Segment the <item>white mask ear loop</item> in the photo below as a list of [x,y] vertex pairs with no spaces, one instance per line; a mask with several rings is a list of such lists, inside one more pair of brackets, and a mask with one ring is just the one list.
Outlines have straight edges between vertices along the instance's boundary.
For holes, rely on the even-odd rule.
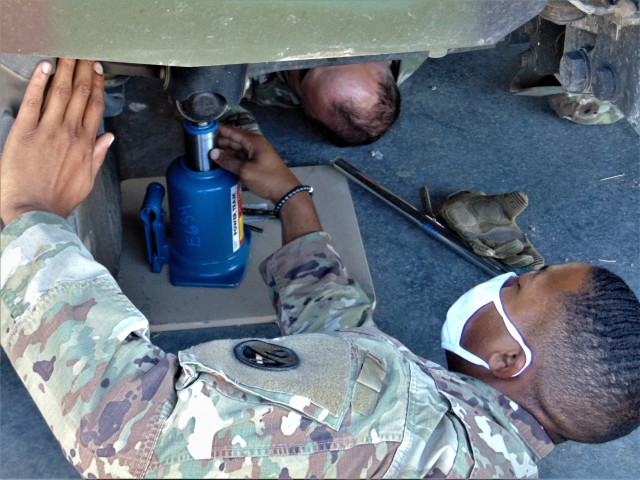
[[507,316],[502,303],[499,290],[497,294],[497,297],[493,302],[498,312],[501,316],[507,329],[512,337],[519,343],[525,355],[525,365],[516,373],[511,377],[516,377],[522,373],[530,364],[532,360],[532,352],[525,343],[521,335],[515,326]]

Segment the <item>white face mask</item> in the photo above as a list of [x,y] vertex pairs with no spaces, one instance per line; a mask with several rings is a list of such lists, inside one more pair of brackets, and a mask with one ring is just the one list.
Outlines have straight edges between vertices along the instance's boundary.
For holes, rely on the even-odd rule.
[[448,310],[447,317],[441,332],[441,346],[474,364],[490,369],[489,365],[482,359],[462,347],[461,342],[464,328],[468,320],[480,309],[489,303],[493,303],[502,318],[507,329],[511,335],[521,346],[525,355],[525,363],[521,370],[512,376],[514,377],[519,375],[531,364],[532,354],[529,348],[525,344],[521,335],[505,313],[500,296],[500,290],[509,278],[516,276],[512,271],[494,278],[475,287],[460,297]]

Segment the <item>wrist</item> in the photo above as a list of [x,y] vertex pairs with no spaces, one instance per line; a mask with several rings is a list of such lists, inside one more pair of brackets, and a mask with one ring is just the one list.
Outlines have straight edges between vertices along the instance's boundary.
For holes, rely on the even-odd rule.
[[44,204],[33,202],[35,203],[8,204],[10,205],[3,204],[0,210],[0,218],[4,227],[20,216],[30,212],[43,212],[52,214],[63,218],[67,218],[71,214],[73,210],[68,211],[60,209],[54,209]]
[[0,218],[4,226],[8,225],[14,220],[18,217],[28,212],[37,210],[36,208],[32,208],[28,206],[22,206],[20,207],[3,207],[0,211]]
[[289,192],[297,187],[301,186],[302,184],[298,179],[294,177],[286,181],[279,183],[274,182],[268,196],[267,194],[264,198],[268,199],[275,207],[282,198]]
[[321,231],[322,227],[317,216],[313,200],[309,194],[305,192],[294,196],[284,204],[280,211],[280,219],[282,230],[282,241],[283,245],[302,236],[312,232]]
[[274,206],[274,214],[276,218],[279,218],[280,216],[281,209],[285,206],[287,202],[292,200],[295,196],[307,194],[311,197],[313,196],[313,187],[306,185],[298,185],[290,190],[280,198],[280,199]]

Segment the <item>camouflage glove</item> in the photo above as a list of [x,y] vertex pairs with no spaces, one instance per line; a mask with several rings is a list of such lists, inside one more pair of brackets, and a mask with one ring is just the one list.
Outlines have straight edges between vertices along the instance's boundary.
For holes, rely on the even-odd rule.
[[522,192],[513,192],[504,194],[490,195],[480,192],[460,191],[449,196],[447,200],[438,210],[436,214],[450,229],[464,240],[477,255],[495,258],[509,266],[517,268],[540,269],[544,264],[544,259],[535,249],[522,231],[515,223],[515,218],[528,206],[528,197]]
[[578,124],[589,125],[605,125],[617,122],[624,117],[619,108],[608,101],[603,101],[590,94],[577,94],[563,93],[548,96],[548,100],[551,107],[561,118],[566,119]]

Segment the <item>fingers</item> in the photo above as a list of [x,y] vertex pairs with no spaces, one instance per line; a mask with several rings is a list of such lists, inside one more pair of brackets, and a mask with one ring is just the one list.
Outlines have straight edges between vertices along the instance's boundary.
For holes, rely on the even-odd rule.
[[238,143],[242,143],[242,140],[248,136],[253,135],[241,129],[222,124],[219,124],[219,132],[220,136],[224,138],[228,138]]
[[211,150],[209,154],[210,159],[218,165],[224,169],[238,176],[242,167],[243,160],[236,157],[220,150],[216,148]]
[[216,141],[217,145],[221,148],[228,150],[232,150],[235,152],[245,152],[244,147],[239,143],[235,142],[228,138],[218,137]]
[[56,124],[61,123],[63,118],[72,93],[72,84],[76,61],[72,59],[62,58],[57,61],[56,73],[53,78],[45,103],[44,110],[42,117],[42,122]]
[[28,85],[16,121],[18,128],[33,129],[41,122],[48,122],[54,125],[60,124],[63,118],[71,122],[84,123],[94,137],[99,126],[104,106],[103,94],[104,84],[101,64],[88,61],[78,61],[70,59],[60,59],[48,93],[43,107],[44,92],[52,69],[51,63],[47,61],[40,63],[36,68]]
[[508,258],[516,255],[523,251],[524,247],[524,241],[519,239],[513,239],[503,243],[495,247],[495,257],[501,259]]
[[93,84],[90,97],[89,96],[84,114],[83,125],[88,131],[91,136],[95,136],[99,128],[104,110],[104,83],[103,70],[102,66],[98,61],[92,64],[92,76]]
[[92,102],[96,100],[96,92],[102,97],[101,83],[94,81],[102,77],[94,69],[95,63],[87,61],[77,61],[73,75],[71,96],[64,114],[64,121],[73,126],[82,125],[86,109],[91,107],[90,98]]
[[16,127],[31,130],[35,128],[38,124],[43,102],[44,92],[52,70],[52,66],[50,62],[46,61],[39,64],[35,69],[29,82],[15,122]]
[[238,128],[231,127],[226,125],[220,124],[218,141],[224,144],[226,143],[235,150],[243,150],[249,154],[260,142],[264,141],[264,137],[246,131]]
[[99,137],[96,141],[94,148],[92,160],[92,174],[94,179],[102,165],[106,156],[108,149],[113,142],[115,138],[113,134],[109,133],[105,133]]
[[47,124],[49,127],[56,128],[64,122],[74,131],[80,133],[81,128],[90,138],[95,138],[101,121],[104,108],[104,81],[102,65],[97,62],[83,60],[59,59],[57,70],[50,87],[41,118],[41,123]]

